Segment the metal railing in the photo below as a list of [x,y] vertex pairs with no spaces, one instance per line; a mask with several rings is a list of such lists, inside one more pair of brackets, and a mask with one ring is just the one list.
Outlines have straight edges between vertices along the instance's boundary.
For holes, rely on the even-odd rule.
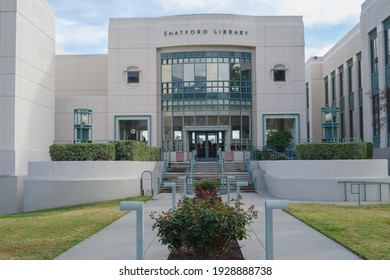
[[254,170],[252,165],[251,163],[250,154],[244,158],[246,171],[249,173],[253,183],[254,189],[254,190],[257,194],[257,178],[254,174]]
[[222,155],[222,151],[220,150],[219,149],[217,154],[218,166],[218,172],[221,179],[224,175],[224,160]]
[[278,150],[268,147],[257,147],[253,149],[252,148],[250,155],[250,159],[255,160],[295,160],[296,156],[295,147],[288,148],[283,150]]
[[190,168],[191,178],[193,174],[194,173],[196,172],[197,157],[197,153],[194,149],[192,152],[192,157],[190,161]]
[[337,138],[337,137],[333,139],[312,138],[299,139],[301,144],[308,143],[339,143],[358,142],[362,142],[364,141],[360,138]]
[[161,158],[162,160],[162,164],[160,167],[159,173],[159,177],[157,179],[158,188],[157,193],[158,195],[160,192],[160,191],[162,180],[164,175],[167,171],[169,166],[170,158],[170,152],[162,152]]
[[[338,181],[338,184],[343,184],[344,188],[344,191],[345,201],[347,201],[348,197],[347,185],[351,186],[350,187],[350,194],[353,195],[357,195],[358,201],[358,205],[361,205],[361,189],[363,189],[363,200],[367,202],[367,187],[370,186],[377,186],[378,188],[379,201],[382,201],[382,187],[383,185],[387,185],[388,189],[388,201],[390,201],[390,182],[372,181]],[[358,189],[353,189],[354,185]]]

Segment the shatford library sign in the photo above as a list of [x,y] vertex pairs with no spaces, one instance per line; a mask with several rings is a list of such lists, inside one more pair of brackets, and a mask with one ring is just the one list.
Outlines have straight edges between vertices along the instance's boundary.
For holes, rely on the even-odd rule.
[[224,29],[214,29],[211,31],[207,29],[185,29],[187,30],[168,31],[164,31],[163,34],[164,37],[171,36],[192,35],[205,35],[209,34],[218,35],[237,35],[244,36],[248,35],[248,31],[244,30]]

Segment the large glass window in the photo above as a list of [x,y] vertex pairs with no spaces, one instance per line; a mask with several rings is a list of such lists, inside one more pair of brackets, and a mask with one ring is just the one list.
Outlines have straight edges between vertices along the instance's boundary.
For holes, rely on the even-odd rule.
[[116,116],[115,119],[116,140],[134,140],[143,142],[150,145],[150,116]]
[[332,72],[331,75],[331,88],[332,102],[332,106],[335,105],[336,99],[336,79],[335,79],[336,77],[335,72]]
[[324,80],[324,87],[325,91],[324,98],[326,108],[328,105],[329,107],[329,86],[328,77],[325,77]]
[[344,70],[343,66],[341,66],[338,68],[339,72],[339,91],[340,105],[340,109],[341,115],[340,113],[341,132],[341,137],[344,138],[345,138],[345,108],[344,89]]
[[351,58],[348,62],[348,93],[352,93],[353,91],[353,62]]
[[358,53],[357,56],[357,78],[359,94],[358,101],[359,99],[359,135],[362,140],[364,140],[364,135],[363,130],[364,132],[364,126],[363,122],[364,118],[363,111],[363,97],[362,78],[362,58],[361,53]]
[[371,62],[371,73],[377,73],[378,71],[378,43],[377,34],[376,30],[370,33],[370,44]]
[[[207,127],[229,126],[232,132],[228,137],[235,142],[231,149],[239,150],[249,148],[251,141],[252,82],[252,52],[218,51],[191,51],[183,52],[161,53],[161,103],[163,138],[163,149],[179,150],[178,145],[186,146],[186,137],[188,138],[186,127],[191,126],[207,130]],[[227,131],[224,135],[228,135]]]
[[386,65],[389,65],[390,63],[390,28],[388,28],[385,32],[385,49],[386,61]]
[[268,133],[272,131],[289,131],[293,137],[293,141],[291,142],[298,143],[299,143],[299,116],[297,115],[264,115],[263,118],[263,129],[264,127],[263,136],[263,142],[266,146],[267,137]]
[[[174,99],[208,99],[212,98],[217,99],[234,97],[240,99],[251,100],[251,65],[252,60],[250,52],[207,51],[189,52],[167,53],[161,54],[161,85],[163,100]],[[177,94],[182,96],[170,97],[166,97],[170,94]],[[206,97],[204,93],[210,93]]]

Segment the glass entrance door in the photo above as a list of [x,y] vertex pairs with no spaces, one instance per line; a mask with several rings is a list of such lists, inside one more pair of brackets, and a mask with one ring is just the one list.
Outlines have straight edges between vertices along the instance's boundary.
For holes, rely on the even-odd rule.
[[196,149],[197,155],[198,160],[205,160],[203,161],[212,160],[217,160],[218,150],[224,150],[223,139],[223,132],[192,132],[191,136],[190,151]]

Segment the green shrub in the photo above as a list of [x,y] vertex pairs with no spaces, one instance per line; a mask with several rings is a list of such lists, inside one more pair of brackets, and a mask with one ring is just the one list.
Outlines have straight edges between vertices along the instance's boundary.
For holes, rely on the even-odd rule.
[[230,246],[234,241],[245,239],[249,236],[249,231],[246,227],[251,224],[253,219],[257,217],[258,212],[252,206],[245,211],[242,207],[242,203],[235,201],[233,207],[229,203],[218,200],[211,204],[208,200],[204,200],[194,197],[195,198],[184,197],[178,204],[175,210],[171,209],[158,215],[154,211],[151,215],[152,219],[156,220],[155,224],[152,226],[153,230],[158,229],[158,236],[162,245],[167,245],[169,250],[175,249],[182,253],[190,252],[197,259],[203,260],[210,259],[218,259]]
[[289,145],[292,138],[293,139],[292,135],[290,131],[269,131],[267,134],[267,147],[269,147],[278,150],[278,151],[286,149]]
[[152,147],[142,142],[136,141],[112,141],[115,146],[115,160],[122,161],[159,161],[161,156],[160,148],[156,147]]
[[91,143],[73,143],[69,144],[54,144],[49,147],[49,153],[52,161],[110,161],[115,159],[115,147],[113,144]]
[[299,144],[296,146],[296,150],[298,158],[302,160],[330,160],[353,159],[373,159],[373,147],[372,143],[366,142],[351,142],[349,143],[317,143]]
[[207,179],[203,179],[199,181],[198,181],[195,186],[195,195],[197,198],[204,199],[209,199],[209,200],[211,204],[215,200],[221,199],[220,195],[218,193],[218,183],[215,181]]

